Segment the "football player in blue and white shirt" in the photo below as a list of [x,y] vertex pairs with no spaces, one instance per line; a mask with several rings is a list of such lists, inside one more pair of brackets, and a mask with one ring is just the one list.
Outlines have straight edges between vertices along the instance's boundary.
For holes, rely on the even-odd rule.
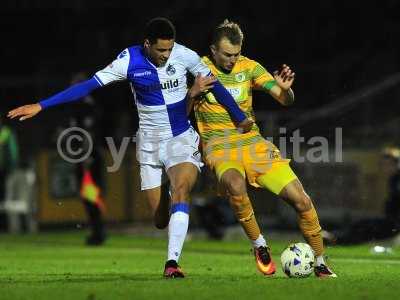
[[[178,264],[189,222],[189,194],[195,182],[202,163],[198,149],[199,137],[191,126],[186,113],[187,75],[188,71],[195,76],[209,76],[211,73],[208,67],[202,63],[197,53],[175,42],[175,27],[169,20],[162,18],[154,18],[146,26],[144,44],[130,47],[122,51],[114,61],[102,70],[98,71],[91,79],[73,86],[47,99],[11,110],[7,115],[11,118],[17,118],[21,121],[32,117],[41,111],[55,105],[78,100],[98,88],[116,81],[128,81],[131,87],[139,116],[139,129],[137,133],[137,157],[140,164],[141,187],[155,215],[160,215],[161,181],[163,171],[167,173],[170,183],[170,217],[165,224],[158,225],[157,227],[169,226],[168,257],[164,271],[165,277],[185,277]],[[227,90],[217,81],[212,80],[211,90],[221,104],[225,106],[241,131],[246,132],[252,127],[253,121],[245,116]],[[192,88],[190,93],[197,90]]]

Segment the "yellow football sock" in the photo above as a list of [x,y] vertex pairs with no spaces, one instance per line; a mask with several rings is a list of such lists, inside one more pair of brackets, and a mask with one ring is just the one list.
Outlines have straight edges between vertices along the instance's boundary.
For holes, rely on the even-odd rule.
[[243,228],[249,239],[253,241],[257,239],[260,235],[260,229],[256,220],[252,206],[249,198],[246,194],[241,196],[230,196],[230,201],[232,208],[233,208],[237,218]]
[[302,233],[305,239],[315,252],[315,255],[318,256],[322,255],[324,251],[324,247],[321,232],[321,228],[319,222],[317,212],[313,206],[310,210],[303,212],[298,212],[298,223]]

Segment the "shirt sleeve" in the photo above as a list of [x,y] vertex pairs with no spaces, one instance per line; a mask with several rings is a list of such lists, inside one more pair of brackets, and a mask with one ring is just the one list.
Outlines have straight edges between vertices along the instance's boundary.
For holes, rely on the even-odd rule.
[[101,86],[117,81],[121,81],[127,79],[127,73],[130,60],[130,54],[128,49],[124,49],[118,56],[115,60],[106,67],[95,74],[94,77],[98,82]]
[[93,76],[92,78],[83,82],[74,85],[70,87],[65,90],[54,95],[49,98],[39,101],[40,106],[44,109],[53,106],[78,100],[86,96],[94,90],[102,86],[97,81]]
[[252,78],[253,86],[257,89],[263,89],[269,91],[276,83],[273,76],[260,64],[256,62],[254,62],[254,67],[252,71]]
[[194,51],[185,47],[182,51],[183,51],[183,55],[186,65],[188,71],[194,76],[198,75],[199,73],[203,76],[207,76],[211,75],[211,71],[208,66],[205,65],[198,54]]

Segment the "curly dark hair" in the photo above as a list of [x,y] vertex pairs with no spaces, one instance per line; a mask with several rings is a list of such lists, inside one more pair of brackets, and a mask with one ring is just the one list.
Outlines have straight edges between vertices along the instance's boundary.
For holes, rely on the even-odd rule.
[[157,39],[163,39],[168,40],[175,39],[176,35],[176,32],[175,27],[170,20],[161,17],[157,17],[150,20],[147,24],[145,28],[145,38],[149,40],[151,44],[157,43]]

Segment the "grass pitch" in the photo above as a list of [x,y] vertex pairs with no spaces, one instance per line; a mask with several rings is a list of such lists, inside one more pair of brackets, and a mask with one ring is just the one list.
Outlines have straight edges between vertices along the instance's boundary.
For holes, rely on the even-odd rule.
[[180,263],[187,276],[185,279],[167,280],[161,277],[166,254],[166,239],[121,235],[111,235],[105,246],[97,247],[88,247],[83,245],[83,233],[57,233],[36,235],[0,235],[0,299],[50,299],[54,300],[69,299],[187,299],[319,299],[398,299],[400,283],[400,248],[395,248],[392,254],[377,255],[370,252],[371,245],[348,247],[333,247],[328,249],[329,260],[330,264],[338,275],[338,279],[319,279],[314,276],[304,279],[288,279],[281,270],[279,260],[280,253],[291,240],[270,241],[273,255],[278,267],[278,272],[272,277],[265,277],[257,272],[249,244],[246,240],[214,242],[194,238],[186,242]]

